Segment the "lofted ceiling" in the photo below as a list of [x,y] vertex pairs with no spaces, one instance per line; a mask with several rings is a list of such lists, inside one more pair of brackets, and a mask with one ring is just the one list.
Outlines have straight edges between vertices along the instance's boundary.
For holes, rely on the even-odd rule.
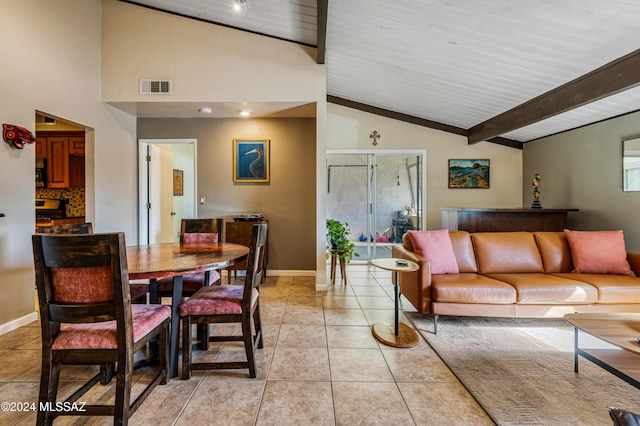
[[[120,0],[167,12],[318,48],[318,62],[326,64],[328,101],[467,136],[470,144],[484,140],[520,148],[525,142],[635,111],[640,109],[640,3],[636,0],[396,0],[392,2],[380,0],[246,0],[247,7],[233,11],[234,0]],[[153,111],[135,110],[137,116],[180,116],[187,113],[171,111],[171,105],[153,107]],[[282,116],[305,115],[310,109],[289,106]],[[271,114],[277,114],[277,106],[263,106]]]

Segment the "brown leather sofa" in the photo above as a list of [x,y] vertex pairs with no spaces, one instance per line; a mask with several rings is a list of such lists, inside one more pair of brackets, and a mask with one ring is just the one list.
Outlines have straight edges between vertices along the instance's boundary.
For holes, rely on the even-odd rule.
[[[450,237],[459,270],[459,274],[431,274],[431,264],[415,254],[407,233],[403,238],[403,244],[392,247],[393,257],[411,260],[421,266],[418,271],[399,274],[399,283],[402,294],[419,312],[440,315],[498,317],[562,317],[565,313],[578,312],[640,312],[640,277],[607,274],[572,273],[573,267],[569,244],[563,232],[491,232],[470,234],[464,231],[450,231]],[[634,274],[640,276],[640,254],[627,253],[627,259]]]

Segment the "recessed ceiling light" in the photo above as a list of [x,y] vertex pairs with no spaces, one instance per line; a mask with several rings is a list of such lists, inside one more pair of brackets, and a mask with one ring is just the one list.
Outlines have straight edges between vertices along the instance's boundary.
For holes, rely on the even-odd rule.
[[210,114],[212,113],[212,109],[209,107],[203,107],[198,110],[201,113],[206,114]]
[[242,10],[247,10],[248,8],[247,0],[236,0],[234,1],[234,5],[233,7],[234,11],[238,12]]
[[240,111],[240,115],[244,117],[246,117],[250,116],[251,112],[251,111],[247,109],[243,109],[241,110]]

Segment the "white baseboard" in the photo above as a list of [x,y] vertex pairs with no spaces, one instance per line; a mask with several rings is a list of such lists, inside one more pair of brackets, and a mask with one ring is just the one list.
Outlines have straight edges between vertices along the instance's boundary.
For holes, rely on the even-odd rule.
[[0,335],[2,335],[38,320],[38,315],[35,311],[31,313],[24,316],[0,325]]

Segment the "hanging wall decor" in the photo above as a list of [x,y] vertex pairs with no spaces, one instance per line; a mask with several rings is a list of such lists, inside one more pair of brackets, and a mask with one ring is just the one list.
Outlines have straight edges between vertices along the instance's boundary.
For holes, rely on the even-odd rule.
[[19,149],[23,149],[25,144],[30,144],[36,141],[35,137],[28,129],[18,126],[7,124],[3,124],[3,138],[5,142],[15,148]]
[[448,188],[490,188],[490,159],[449,159],[449,165]]
[[243,183],[269,183],[269,139],[239,139],[234,139],[233,154],[233,181]]

